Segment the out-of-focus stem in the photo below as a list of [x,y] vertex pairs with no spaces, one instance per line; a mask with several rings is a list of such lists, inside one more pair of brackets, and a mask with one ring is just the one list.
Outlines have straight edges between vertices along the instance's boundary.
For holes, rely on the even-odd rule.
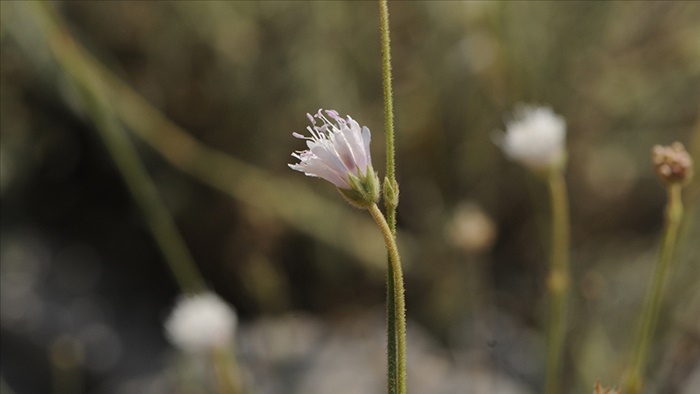
[[81,393],[85,391],[84,382],[84,377],[82,371],[84,364],[84,350],[81,343],[75,338],[68,336],[63,336],[54,340],[49,347],[49,357],[52,373],[52,389],[53,394],[68,394]]
[[[66,74],[81,94],[89,115],[95,124],[97,130],[122,176],[135,201],[141,209],[146,221],[174,276],[184,292],[196,292],[205,289],[204,282],[170,214],[167,210],[136,151],[106,103],[106,96],[102,93],[104,89],[99,74],[85,67],[79,58],[63,58],[61,64]],[[51,48],[57,58],[63,53],[60,48],[74,45],[73,39],[54,28],[57,17],[46,4],[32,2],[33,9],[41,19],[49,37]]]
[[555,169],[550,172],[548,180],[552,209],[551,216],[552,223],[551,228],[551,256],[550,269],[547,280],[549,295],[549,305],[547,335],[547,353],[545,379],[545,394],[560,394],[560,385],[562,372],[563,354],[566,332],[567,305],[570,282],[569,254],[570,232],[568,197],[564,175],[561,169]]
[[395,305],[395,313],[394,318],[396,322],[397,356],[397,383],[395,389],[398,394],[406,394],[406,328],[405,305],[404,287],[402,270],[400,257],[395,238],[387,221],[377,205],[373,204],[369,209],[370,213],[380,229],[384,238],[389,255],[394,274],[394,284],[393,282]]
[[217,385],[219,394],[242,394],[241,382],[237,366],[237,364],[233,358],[234,356],[227,350],[221,349],[213,350],[212,357],[212,361],[214,369],[216,373]]
[[683,215],[683,206],[681,196],[682,185],[678,182],[668,185],[668,200],[666,210],[666,219],[663,239],[658,261],[653,274],[651,286],[647,295],[640,328],[634,349],[634,354],[623,392],[627,394],[637,394],[641,392],[644,384],[643,377],[648,360],[650,347],[658,319],[663,296],[666,278],[672,261],[674,249],[680,225]]

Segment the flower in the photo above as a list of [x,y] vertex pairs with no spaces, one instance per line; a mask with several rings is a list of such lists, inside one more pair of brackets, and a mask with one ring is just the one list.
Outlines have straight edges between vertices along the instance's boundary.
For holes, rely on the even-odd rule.
[[652,148],[652,161],[655,167],[656,172],[659,178],[663,181],[670,184],[677,183],[686,184],[691,180],[693,173],[693,160],[680,142],[675,142],[669,146],[656,145]]
[[[371,134],[369,128],[362,126],[348,115],[346,120],[340,116],[336,110],[319,110],[316,115],[306,114],[313,126],[306,127],[312,137],[305,136],[295,132],[293,136],[307,141],[308,150],[293,152],[292,156],[301,162],[294,164],[288,164],[290,168],[304,173],[309,176],[322,178],[334,184],[348,201],[357,206],[365,207],[378,201],[379,195],[379,181],[377,175],[372,168],[370,148]],[[321,125],[316,125],[320,121]]]
[[506,131],[504,135],[498,137],[497,143],[509,158],[517,161],[534,170],[542,170],[563,165],[565,158],[565,142],[566,126],[564,118],[554,113],[552,108],[520,105],[515,109],[512,120],[506,123]]
[[182,296],[165,323],[165,329],[168,339],[176,346],[185,351],[193,353],[200,353],[224,348],[231,343],[237,323],[237,318],[234,310],[214,293],[203,293],[195,295]]
[[497,229],[492,219],[478,204],[471,202],[462,202],[456,209],[454,214],[448,225],[448,236],[454,246],[458,247],[468,253],[478,254],[488,250],[493,244],[495,240]]

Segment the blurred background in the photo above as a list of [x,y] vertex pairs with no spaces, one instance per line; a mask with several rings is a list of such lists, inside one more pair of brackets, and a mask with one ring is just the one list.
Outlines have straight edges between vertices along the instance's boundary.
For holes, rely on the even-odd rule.
[[[378,10],[375,2],[186,2],[34,2],[1,2],[0,208],[1,368],[3,393],[211,393],[204,366],[177,353],[165,340],[162,325],[181,289],[170,267],[194,261],[208,285],[238,309],[237,353],[252,393],[380,393],[385,391],[385,252],[381,237],[366,213],[349,207],[331,185],[290,170],[290,153],[305,146],[290,134],[309,125],[305,113],[331,107],[372,129],[374,166],[383,178],[384,145]],[[650,167],[651,146],[682,141],[697,161],[700,156],[700,2],[392,2],[390,6],[398,176],[402,194],[398,211],[399,240],[405,266],[409,332],[409,387],[413,393],[537,393],[542,387],[544,352],[544,277],[548,259],[549,199],[544,185],[501,153],[491,140],[517,102],[549,105],[567,119],[569,159],[567,178],[571,198],[573,282],[565,370],[566,393],[588,393],[598,377],[607,386],[621,383],[662,231],[665,193]],[[650,392],[695,394],[700,384],[700,230],[697,223],[698,181],[685,188],[687,214],[657,333],[649,371]],[[172,220],[179,232],[160,237],[153,229]]]

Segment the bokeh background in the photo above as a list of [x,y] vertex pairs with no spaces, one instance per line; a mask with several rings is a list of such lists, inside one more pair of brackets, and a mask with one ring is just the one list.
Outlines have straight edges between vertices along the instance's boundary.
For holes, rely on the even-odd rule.
[[[377,4],[373,2],[186,2],[1,2],[0,204],[1,366],[3,393],[210,393],[206,365],[178,354],[166,341],[161,327],[180,291],[163,249],[148,224],[153,215],[141,202],[150,199],[171,218],[208,285],[237,308],[241,322],[237,350],[247,380],[257,393],[379,393],[384,391],[384,248],[368,214],[349,207],[329,184],[289,170],[290,153],[304,146],[290,135],[307,127],[306,113],[322,107],[349,114],[372,130],[374,167],[384,176],[383,108]],[[588,393],[598,377],[608,386],[621,383],[663,224],[664,190],[651,171],[650,150],[654,144],[683,141],[697,161],[700,156],[700,2],[392,2],[390,6],[400,204],[398,212],[399,239],[405,265],[409,327],[409,388],[416,393],[537,393],[542,387],[544,344],[544,274],[547,266],[549,205],[545,186],[520,166],[505,159],[492,140],[518,102],[548,105],[567,119],[569,159],[567,178],[571,197],[573,282],[565,371],[566,393]],[[693,394],[700,385],[700,230],[697,224],[698,181],[685,190],[687,214],[653,350],[649,378],[651,392]],[[140,185],[153,193],[134,197],[109,145],[126,152],[131,148],[147,171]]]

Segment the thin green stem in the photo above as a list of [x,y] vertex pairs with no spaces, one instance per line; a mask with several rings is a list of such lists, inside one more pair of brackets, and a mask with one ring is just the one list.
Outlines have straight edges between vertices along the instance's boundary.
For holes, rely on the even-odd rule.
[[205,289],[204,281],[171,215],[167,210],[135,149],[115,119],[111,119],[103,103],[98,103],[100,98],[95,98],[92,103],[87,103],[90,108],[91,115],[102,138],[134,198],[141,209],[155,239],[172,271],[173,275],[184,292],[198,292]]
[[563,172],[557,168],[550,173],[548,180],[552,208],[551,217],[552,222],[551,229],[551,255],[550,270],[547,282],[549,294],[549,305],[547,335],[547,353],[545,383],[545,394],[559,394],[562,371],[563,352],[565,340],[568,292],[570,280],[569,257],[570,230],[568,200],[568,195]]
[[[391,67],[390,39],[389,28],[389,14],[387,0],[379,0],[380,22],[382,57],[383,94],[384,98],[385,123],[386,145],[386,176],[391,182],[395,182],[395,168],[394,127],[393,104]],[[395,224],[390,219],[388,222],[392,231],[395,231]]]
[[234,356],[224,349],[216,349],[211,353],[213,368],[216,375],[218,394],[241,394],[242,392],[240,377],[238,371],[237,364],[235,361]]
[[[386,0],[379,0],[380,26],[382,58],[383,95],[384,99],[386,150],[386,176],[384,184],[384,200],[387,214],[386,219],[390,233],[394,239],[396,235],[396,210],[398,203],[398,185],[396,181],[395,168],[394,125],[390,42],[388,5]],[[396,272],[392,264],[392,257],[390,253],[387,259],[387,381],[389,394],[397,394],[399,375],[397,364],[399,357],[397,350],[397,301],[395,294],[397,290],[395,285],[396,279]],[[398,309],[404,320],[404,307]],[[403,284],[401,284],[400,292],[403,292]]]
[[666,210],[666,220],[664,234],[658,261],[653,274],[651,286],[648,293],[642,317],[641,326],[636,342],[632,363],[627,377],[626,386],[624,390],[625,394],[639,394],[643,387],[643,376],[648,360],[650,347],[658,319],[663,296],[666,278],[672,261],[676,241],[683,215],[683,206],[681,196],[681,185],[676,183],[668,186],[668,200]]
[[376,204],[373,204],[368,210],[379,227],[381,231],[385,241],[394,275],[394,279],[393,286],[394,290],[396,329],[397,351],[397,379],[396,392],[399,394],[406,394],[406,328],[405,305],[404,287],[402,270],[400,258],[395,238],[387,221]]
[[386,286],[387,312],[387,376],[388,394],[397,394],[397,355],[396,332],[396,311],[395,290],[394,281],[396,280],[390,254],[388,254],[387,263],[387,281]]

